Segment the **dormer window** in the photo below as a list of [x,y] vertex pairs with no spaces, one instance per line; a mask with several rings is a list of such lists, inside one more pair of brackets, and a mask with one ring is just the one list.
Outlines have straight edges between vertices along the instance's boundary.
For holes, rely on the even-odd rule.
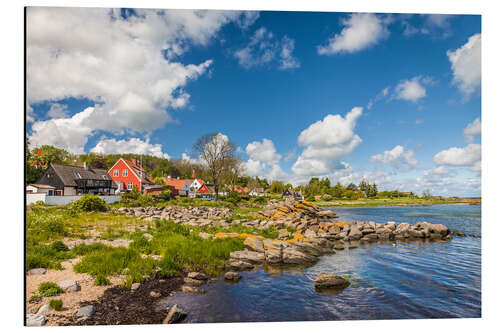
[[74,174],[76,178],[81,179],[82,178],[79,172],[77,171],[75,171]]

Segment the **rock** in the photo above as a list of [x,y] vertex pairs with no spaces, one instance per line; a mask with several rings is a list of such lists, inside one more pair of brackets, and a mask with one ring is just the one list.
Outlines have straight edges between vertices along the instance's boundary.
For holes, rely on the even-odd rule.
[[391,221],[392,222],[388,222],[385,224],[386,228],[387,228],[393,231],[396,230],[396,223]]
[[138,283],[132,283],[131,288],[131,290],[137,290],[140,286],[142,284]]
[[187,277],[185,278],[184,279],[184,283],[191,286],[200,286],[205,283],[205,280],[200,280]]
[[150,241],[154,238],[153,237],[151,234],[147,233],[143,234],[143,236],[149,241]]
[[334,211],[328,210],[322,210],[318,212],[317,211],[317,216],[321,218],[332,219],[337,217],[337,216]]
[[91,316],[95,313],[96,310],[94,306],[92,305],[88,305],[80,308],[79,309],[76,314],[77,317],[85,317],[87,318]]
[[161,294],[159,292],[155,291],[151,291],[149,295],[151,296],[149,297],[152,297],[157,298],[161,296]]
[[350,285],[350,282],[339,275],[327,273],[320,273],[317,277],[314,283],[316,289],[343,288],[344,288]]
[[419,230],[414,229],[410,229],[408,232],[409,236],[416,238],[424,238],[424,232]]
[[244,261],[234,260],[230,260],[228,265],[231,269],[242,270],[253,269],[254,267],[254,265]]
[[45,304],[40,307],[40,308],[37,312],[38,315],[41,315],[49,313],[52,309],[49,304]]
[[285,264],[294,264],[296,265],[312,263],[316,261],[317,261],[317,257],[300,251],[295,247],[288,247],[283,250],[282,262]]
[[247,237],[244,242],[245,247],[250,250],[258,252],[263,253],[265,252],[264,247],[262,240],[262,239],[255,237]]
[[46,320],[44,316],[43,315],[35,314],[27,314],[26,319],[26,325],[29,326],[43,326],[46,322]]
[[203,232],[199,232],[198,235],[200,237],[204,239],[209,239],[213,237],[211,234]]
[[190,272],[187,277],[192,279],[199,280],[207,280],[209,278],[205,273],[199,272]]
[[411,227],[411,225],[407,223],[400,223],[396,228],[394,232],[397,239],[398,238],[404,238],[409,236],[408,230],[409,231]]
[[291,236],[291,233],[286,229],[279,229],[279,234],[278,238],[283,239],[287,238]]
[[27,272],[27,275],[42,275],[46,274],[46,271],[48,271],[44,268],[34,268],[32,269]]
[[226,280],[233,281],[237,281],[241,279],[242,278],[240,274],[237,272],[231,271],[229,271],[225,273],[224,278]]
[[375,229],[374,229],[370,227],[371,228],[363,228],[362,233],[364,235],[375,233]]
[[313,238],[317,237],[317,236],[316,232],[310,229],[307,229],[304,233],[304,237],[309,238]]
[[429,224],[429,228],[431,233],[435,233],[445,236],[449,234],[449,229],[445,226],[442,224]]
[[181,292],[187,294],[199,293],[200,291],[197,287],[189,285],[183,285],[181,288]]
[[244,250],[242,251],[238,251],[232,252],[230,253],[230,257],[232,260],[245,261],[249,263],[255,264],[259,264],[264,262],[265,261],[265,257],[264,253],[262,253],[255,251]]
[[334,249],[337,250],[344,250],[345,248],[345,244],[342,242],[335,242],[334,245]]
[[57,285],[65,292],[76,292],[80,290],[80,286],[77,281],[73,280],[65,280],[63,281],[57,282]]
[[187,315],[188,314],[175,304],[169,311],[166,317],[163,322],[163,324],[173,324],[178,323],[182,321],[186,318]]
[[356,225],[355,227],[351,227],[349,232],[348,237],[347,235],[348,240],[360,240],[363,235],[362,233]]
[[364,235],[361,239],[361,241],[365,241],[372,242],[377,240],[378,239],[378,235],[374,233],[372,233]]

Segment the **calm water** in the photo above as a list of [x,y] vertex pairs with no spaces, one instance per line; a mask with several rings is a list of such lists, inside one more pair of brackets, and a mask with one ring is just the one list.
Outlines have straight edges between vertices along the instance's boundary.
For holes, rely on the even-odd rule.
[[[178,293],[166,301],[166,305],[178,304],[189,312],[187,322],[217,322],[343,320],[425,318],[481,317],[481,239],[468,237],[454,237],[450,242],[398,242],[395,247],[391,243],[385,244],[363,245],[355,249],[340,251],[333,255],[322,257],[316,265],[307,268],[290,270],[262,267],[255,271],[242,273],[243,278],[238,284],[229,284],[220,279],[212,281],[204,287],[206,293],[201,295],[186,295]],[[379,222],[393,221],[413,223],[420,221],[445,224],[452,230],[477,235],[481,232],[481,206],[457,205],[437,205],[420,207],[334,208],[341,220],[367,220]],[[350,277],[354,283],[340,293],[317,293],[314,289],[313,280],[321,272],[330,272]]]

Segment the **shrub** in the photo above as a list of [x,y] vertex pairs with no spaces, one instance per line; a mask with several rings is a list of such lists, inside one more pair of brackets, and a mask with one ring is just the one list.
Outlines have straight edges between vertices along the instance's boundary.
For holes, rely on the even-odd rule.
[[324,201],[330,201],[334,198],[332,196],[328,194],[325,194],[320,198]]
[[38,290],[41,296],[46,297],[56,296],[57,295],[63,292],[63,291],[56,283],[52,282],[44,282],[39,285],[39,286]]
[[88,212],[95,211],[106,211],[107,209],[105,200],[100,198],[96,195],[86,194],[84,194],[79,200],[73,203],[72,208],[76,209],[76,210]]
[[62,268],[60,262],[74,257],[74,254],[70,251],[58,251],[53,248],[51,243],[51,245],[28,245],[26,253],[26,266],[27,270],[34,268],[43,268],[60,269]]
[[266,197],[262,196],[255,197],[250,200],[253,204],[254,203],[265,205],[268,203],[268,199]]
[[231,203],[235,205],[241,201],[241,197],[240,196],[237,192],[233,191],[231,191],[225,196],[224,200]]
[[110,285],[110,283],[109,279],[105,276],[101,274],[99,274],[95,277],[94,281],[94,285],[97,286],[103,286]]
[[172,197],[172,193],[170,190],[166,189],[167,190],[163,190],[161,193],[157,194],[154,196],[156,200],[163,202],[171,200],[173,196]]
[[45,242],[50,240],[67,234],[66,227],[63,221],[63,216],[61,215],[48,212],[43,209],[34,209],[27,214],[26,222],[27,232],[27,244],[37,244],[40,242]]
[[41,300],[42,298],[43,297],[37,294],[33,295],[32,295],[29,300],[31,302],[37,302]]
[[141,194],[137,200],[140,206],[145,207],[152,206],[156,203],[155,202],[153,194]]
[[50,245],[51,249],[52,249],[57,252],[64,252],[69,251],[69,249],[62,241],[58,240],[56,241],[55,241]]
[[51,301],[50,299],[49,305],[51,308],[57,311],[61,311],[62,309],[63,301],[59,299],[52,299]]

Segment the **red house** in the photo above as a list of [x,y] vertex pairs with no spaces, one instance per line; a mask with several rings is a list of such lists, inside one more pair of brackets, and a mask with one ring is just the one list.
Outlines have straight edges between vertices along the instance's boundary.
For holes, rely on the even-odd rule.
[[134,157],[129,160],[122,158],[120,158],[113,166],[108,172],[108,174],[115,182],[118,186],[119,192],[130,191],[135,187],[142,192],[148,187],[155,184],[151,178],[143,168],[137,164],[137,161]]

